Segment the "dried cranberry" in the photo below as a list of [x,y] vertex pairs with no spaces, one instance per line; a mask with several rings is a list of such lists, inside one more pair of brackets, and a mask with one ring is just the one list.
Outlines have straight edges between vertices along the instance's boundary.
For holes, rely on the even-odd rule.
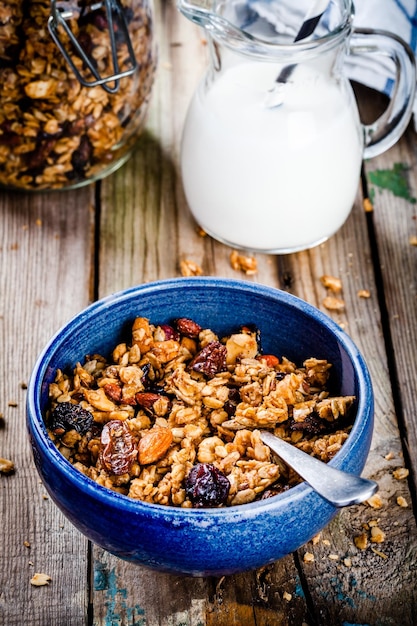
[[194,507],[198,508],[203,507],[216,507],[226,502],[230,487],[230,483],[226,476],[212,464],[208,463],[201,463],[194,466],[189,473],[185,481],[185,489],[187,495]]
[[172,340],[179,341],[180,339],[179,333],[171,326],[166,324],[161,324],[161,328],[164,333],[165,336],[165,340]]
[[137,456],[137,449],[135,445],[134,439],[126,422],[119,420],[111,420],[104,425],[101,436],[101,445],[100,456],[103,467],[110,473],[116,475],[121,475],[127,473],[130,469],[133,462]]
[[50,426],[51,431],[57,436],[61,436],[65,433],[71,430],[76,430],[79,434],[84,435],[91,429],[93,422],[93,416],[88,410],[84,409],[79,405],[68,402],[62,402],[64,403],[59,403],[52,413],[51,417]]
[[217,341],[213,341],[203,348],[193,359],[190,364],[192,370],[203,373],[209,377],[213,377],[218,373],[226,370],[226,361],[227,351],[226,346]]

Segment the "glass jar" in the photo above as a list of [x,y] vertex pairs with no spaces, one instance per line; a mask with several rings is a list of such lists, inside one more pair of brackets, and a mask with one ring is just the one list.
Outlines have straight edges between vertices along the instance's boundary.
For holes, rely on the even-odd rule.
[[33,190],[75,188],[92,182],[109,174],[126,161],[142,128],[150,96],[156,65],[153,19],[151,0],[26,0],[4,0],[0,14],[0,185],[11,188]]

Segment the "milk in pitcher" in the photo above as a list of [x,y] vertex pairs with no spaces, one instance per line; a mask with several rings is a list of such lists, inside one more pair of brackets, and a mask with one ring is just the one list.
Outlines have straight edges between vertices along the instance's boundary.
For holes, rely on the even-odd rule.
[[205,231],[217,239],[234,247],[269,253],[287,253],[311,247],[324,241],[339,229],[350,213],[358,187],[363,149],[363,138],[356,106],[348,84],[340,85],[330,73],[316,63],[296,66],[288,83],[282,86],[282,103],[271,107],[271,91],[282,68],[275,63],[262,63],[248,59],[224,69],[214,82],[206,78],[196,91],[190,105],[183,132],[181,162],[184,189],[192,214]]

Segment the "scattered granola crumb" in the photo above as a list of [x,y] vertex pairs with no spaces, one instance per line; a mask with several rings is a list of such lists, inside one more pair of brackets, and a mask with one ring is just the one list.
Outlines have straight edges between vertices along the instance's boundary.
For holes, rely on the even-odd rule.
[[393,471],[393,477],[398,480],[401,480],[407,478],[409,474],[409,470],[405,468],[397,468],[397,469]]
[[252,275],[256,274],[257,270],[257,262],[256,257],[240,254],[235,250],[230,253],[230,259],[231,267],[235,270],[244,272],[248,275]]
[[23,544],[26,548],[30,548],[31,546],[30,542],[26,540],[23,543]]
[[406,508],[408,507],[408,503],[406,499],[402,496],[398,496],[396,500],[397,504],[401,507]]
[[10,460],[3,458],[0,457],[0,473],[7,474],[11,474],[15,471],[15,467],[14,463]]
[[15,408],[18,407],[18,403],[16,401],[12,400],[8,402],[8,406],[11,407]]
[[36,221],[36,225],[40,227],[42,226],[42,220],[39,218],[37,218]]
[[199,276],[203,274],[203,270],[198,264],[191,260],[185,259],[180,262],[180,270],[182,276]]
[[338,561],[340,557],[338,556],[340,555],[334,554],[329,554],[328,557],[331,560]]
[[50,576],[44,573],[35,573],[33,577],[31,578],[30,583],[34,586],[43,586],[48,584],[52,580]]
[[350,557],[345,557],[343,560],[344,565],[347,567],[351,567],[352,565],[352,561]]
[[324,539],[323,541],[323,545],[330,546],[330,541],[328,539]]
[[371,529],[371,534],[370,541],[373,543],[382,543],[384,542],[386,537],[384,531],[383,531],[377,526],[373,526]]
[[310,563],[314,562],[315,558],[314,559],[314,554],[311,553],[311,552],[307,552],[304,554],[303,561],[306,563]]
[[22,381],[20,384],[21,389],[23,390],[27,390],[28,386],[26,382]]
[[3,428],[5,426],[5,422],[4,415],[3,413],[0,413],[0,428]]
[[329,275],[323,275],[320,279],[324,287],[330,290],[335,293],[340,293],[342,290],[342,282],[340,278]]
[[322,303],[325,308],[329,310],[339,312],[343,311],[345,307],[345,303],[343,299],[333,296],[328,296],[326,297],[325,297]]
[[361,550],[365,550],[367,548],[368,544],[368,539],[366,534],[365,533],[361,533],[361,534],[354,537],[354,543],[357,548]]
[[365,299],[369,299],[371,296],[370,291],[366,289],[359,289],[357,293],[358,297]]
[[371,550],[377,555],[384,559],[388,559],[388,556],[384,553],[375,548],[376,547],[371,546]]
[[49,499],[48,495],[44,494],[42,496],[43,500],[47,500]]
[[285,591],[283,594],[283,599],[287,601],[288,602],[290,602],[292,599],[292,594],[289,594],[291,593]]
[[383,502],[381,496],[377,493],[370,497],[366,502],[369,506],[375,509],[379,509],[383,507]]
[[206,231],[200,226],[197,226],[196,231],[197,234],[201,237],[206,237],[207,235]]
[[417,236],[411,236],[409,240],[410,245],[413,246],[417,246]]
[[394,454],[393,452],[389,452],[385,457],[386,460],[392,460],[394,458]]
[[363,207],[365,212],[372,212],[373,210],[373,205],[370,199],[368,198],[364,198],[363,203]]
[[321,539],[321,537],[322,533],[320,532],[314,536],[312,540],[313,545],[317,545]]

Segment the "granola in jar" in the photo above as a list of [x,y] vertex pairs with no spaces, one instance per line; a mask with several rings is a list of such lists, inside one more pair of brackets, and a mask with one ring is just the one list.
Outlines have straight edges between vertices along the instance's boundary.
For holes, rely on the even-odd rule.
[[115,346],[110,357],[96,354],[89,355],[70,372],[58,371],[49,388],[50,404],[45,418],[49,434],[64,457],[81,472],[99,484],[144,502],[183,507],[214,507],[244,504],[280,493],[300,481],[299,477],[291,470],[260,440],[260,429],[266,429],[327,463],[338,452],[349,434],[355,396],[331,396],[328,386],[331,363],[311,356],[299,366],[284,356],[263,353],[259,331],[251,325],[243,326],[224,338],[188,318],[178,318],[167,324],[155,324],[144,317],[137,317],[133,323],[129,340]]
[[153,82],[156,62],[152,16],[150,0],[104,0],[95,4],[89,0],[37,1],[1,0],[0,5],[0,185],[28,190],[59,189],[79,186],[100,178],[114,170],[126,160],[143,125]]

